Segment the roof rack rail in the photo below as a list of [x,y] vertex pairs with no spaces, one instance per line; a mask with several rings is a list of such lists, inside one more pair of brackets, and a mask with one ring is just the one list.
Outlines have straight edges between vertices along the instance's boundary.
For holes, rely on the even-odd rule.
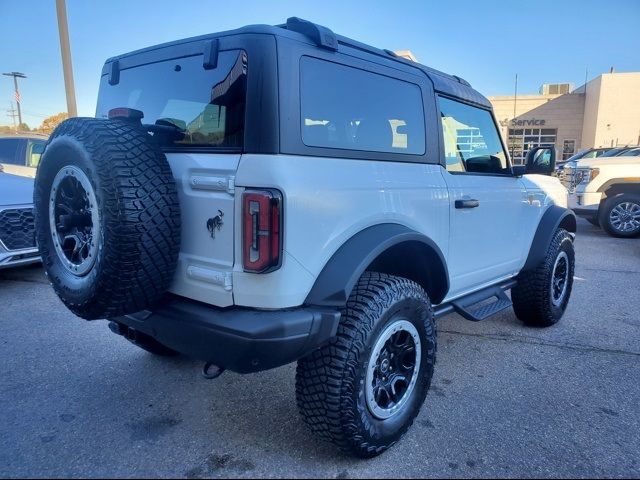
[[288,30],[297,32],[302,34],[314,42],[318,46],[333,51],[338,51],[338,41],[336,36],[333,31],[325,27],[297,17],[291,17],[287,19],[285,28]]

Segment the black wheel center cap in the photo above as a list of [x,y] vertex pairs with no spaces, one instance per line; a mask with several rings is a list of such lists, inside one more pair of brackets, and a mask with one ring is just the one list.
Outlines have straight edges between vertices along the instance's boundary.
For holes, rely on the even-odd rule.
[[380,365],[380,369],[382,373],[386,373],[389,369],[390,365],[390,361],[388,359],[384,359],[381,363]]

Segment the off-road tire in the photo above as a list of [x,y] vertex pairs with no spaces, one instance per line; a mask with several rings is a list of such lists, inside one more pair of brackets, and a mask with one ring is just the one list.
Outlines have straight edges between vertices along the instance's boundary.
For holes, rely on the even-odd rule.
[[[571,295],[575,266],[575,256],[572,236],[565,229],[558,229],[549,245],[544,258],[535,269],[519,273],[517,286],[512,289],[511,295],[516,316],[524,323],[529,326],[542,328],[554,325],[560,320],[565,311]],[[568,259],[568,276],[565,294],[558,306],[553,304],[552,297],[552,278],[556,261],[563,251]]]
[[[36,175],[34,197],[37,240],[45,269],[49,279],[61,300],[75,314],[88,320],[121,316],[149,308],[167,291],[175,271],[180,247],[180,211],[176,186],[167,159],[143,130],[123,120],[106,120],[91,118],[73,118],[65,121],[55,130],[48,142]],[[95,197],[100,229],[94,240],[97,244],[95,258],[89,271],[82,275],[75,275],[63,262],[57,251],[50,221],[50,196],[54,179],[66,167],[73,167],[89,181]]]
[[[431,303],[425,291],[413,281],[385,274],[366,272],[360,279],[353,291],[342,314],[337,334],[329,344],[315,351],[298,362],[296,378],[296,390],[298,407],[304,421],[311,430],[349,454],[366,458],[378,455],[394,445],[411,426],[423,403],[430,385],[435,362],[436,348],[436,334]],[[393,324],[398,314],[403,315],[414,325],[419,334],[422,350],[417,381],[406,402],[394,416],[381,420],[373,416],[365,399],[365,378],[372,349],[387,326]]]
[[624,232],[617,229],[612,225],[610,217],[611,213],[618,205],[628,203],[640,206],[640,195],[631,193],[620,193],[610,197],[605,200],[600,209],[600,213],[599,220],[602,227],[607,233],[615,237],[624,238],[632,238],[640,235],[640,227],[634,229],[628,232]]

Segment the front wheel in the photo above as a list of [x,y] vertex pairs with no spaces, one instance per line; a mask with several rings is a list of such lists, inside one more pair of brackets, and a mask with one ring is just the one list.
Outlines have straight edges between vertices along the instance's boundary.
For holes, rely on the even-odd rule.
[[640,235],[640,194],[620,193],[607,199],[602,206],[599,220],[601,225],[610,235],[623,238],[628,238]]
[[422,288],[411,280],[367,271],[361,278],[350,297],[342,316],[336,337],[327,345],[299,361],[296,378],[296,390],[299,409],[306,424],[316,433],[335,444],[343,451],[361,457],[374,457],[394,445],[412,424],[423,403],[429,388],[434,369],[436,348],[436,334],[430,300]]
[[512,290],[511,295],[516,316],[527,325],[537,327],[548,327],[556,324],[564,314],[571,294],[575,267],[575,257],[573,241],[569,233],[563,229],[557,229],[543,259],[535,269],[528,271],[521,272],[518,277],[517,284]]

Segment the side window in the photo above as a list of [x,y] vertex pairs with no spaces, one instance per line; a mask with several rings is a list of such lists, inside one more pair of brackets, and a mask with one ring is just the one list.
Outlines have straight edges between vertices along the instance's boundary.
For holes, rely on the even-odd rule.
[[27,166],[35,168],[37,167],[40,161],[41,156],[44,151],[45,146],[45,142],[39,141],[28,141],[27,158]]
[[22,139],[12,138],[0,138],[0,163],[4,163],[18,165],[24,165],[24,158],[18,158],[18,153],[20,150]]
[[439,97],[447,170],[451,172],[486,173],[505,174],[510,172],[506,156],[496,127],[490,112],[485,110],[443,97]]
[[303,144],[310,146],[365,151],[421,155],[425,153],[425,130],[422,94],[419,86],[397,79],[309,57],[302,57],[300,65],[301,128]]

